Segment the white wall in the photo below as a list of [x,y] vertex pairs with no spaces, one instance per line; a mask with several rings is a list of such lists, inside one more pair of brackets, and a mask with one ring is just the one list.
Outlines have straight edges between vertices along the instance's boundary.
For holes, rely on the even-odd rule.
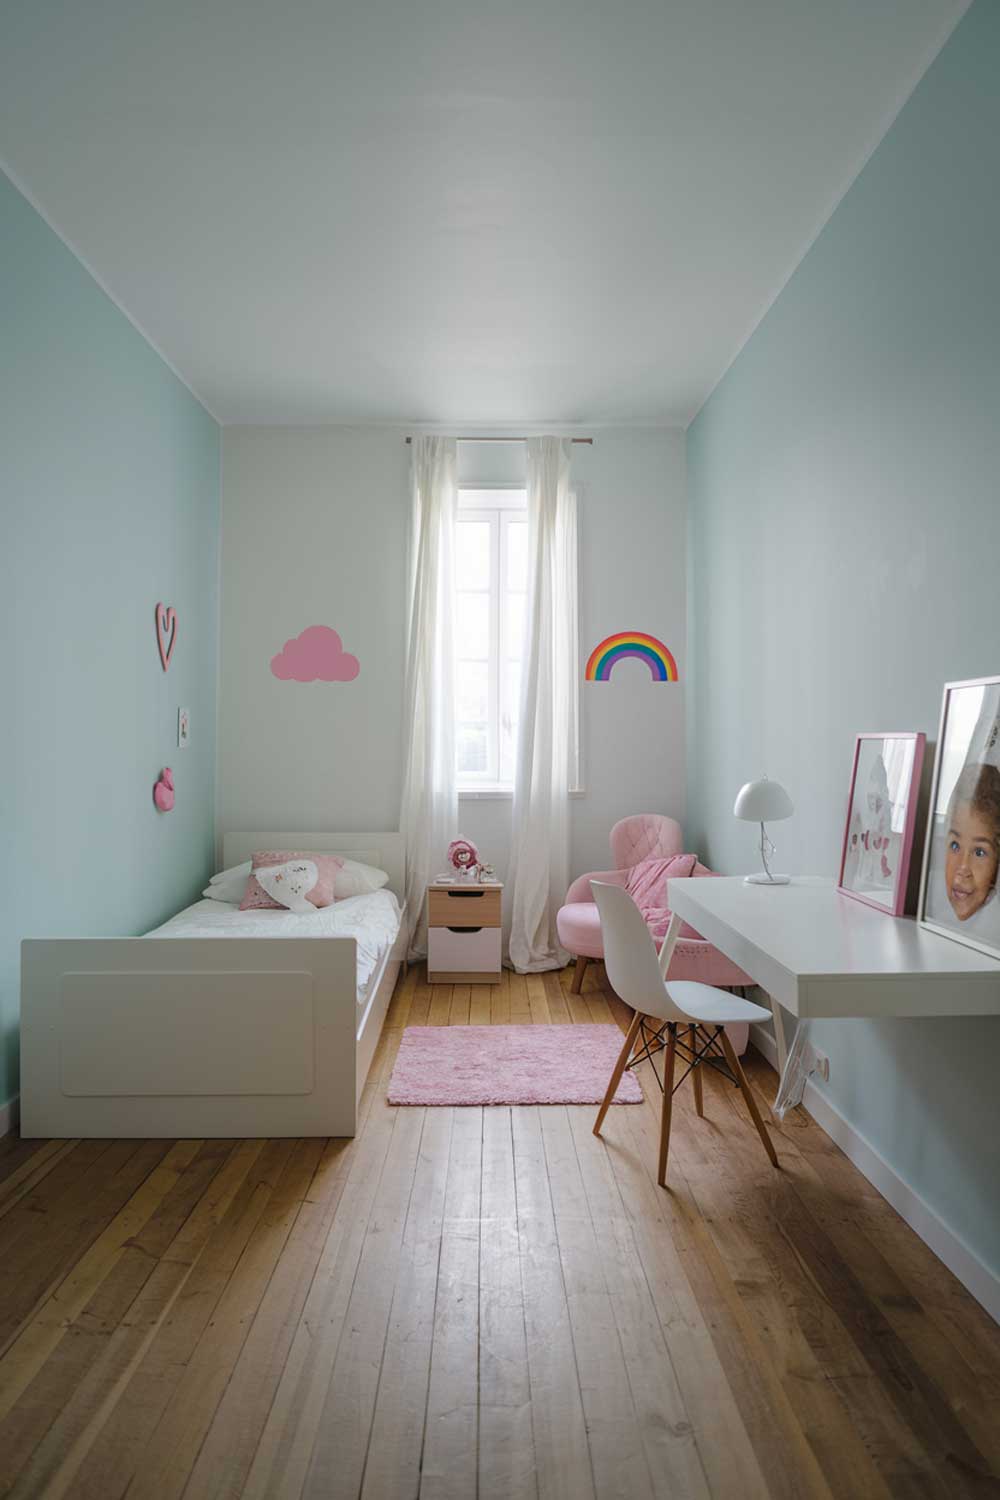
[[[235,828],[396,828],[399,813],[408,458],[403,429],[281,428],[223,429],[223,556],[218,802],[220,831]],[[685,482],[683,434],[669,429],[597,430],[593,447],[573,447],[573,477],[580,494],[581,677],[591,647],[610,633],[633,629],[659,635],[679,659],[680,684],[655,684],[638,662],[624,662],[608,684],[581,685],[584,793],[572,803],[572,866],[575,872],[606,865],[608,829],[617,818],[635,810],[684,814]],[[348,684],[280,682],[269,671],[269,661],[287,639],[314,622],[332,625],[361,662],[360,676]],[[502,874],[508,854],[510,802],[462,799],[461,826]],[[504,445],[462,445],[461,474],[468,483],[518,479],[523,473],[523,449]]]

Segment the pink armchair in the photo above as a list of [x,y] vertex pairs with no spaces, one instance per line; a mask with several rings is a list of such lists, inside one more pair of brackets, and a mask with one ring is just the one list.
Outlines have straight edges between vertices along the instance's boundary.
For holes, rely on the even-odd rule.
[[[590,889],[591,879],[624,886],[632,866],[648,858],[665,858],[685,852],[681,827],[673,818],[652,814],[640,814],[620,820],[612,829],[609,840],[615,868],[609,871],[589,872],[572,882],[564,902],[557,915],[557,928],[561,944],[576,957],[576,970],[570,989],[579,994],[588,964],[604,958],[599,914]],[[707,941],[682,937],[677,941],[668,976],[676,980],[696,981],[722,988],[751,986],[754,981]],[[738,1056],[746,1049],[746,1028],[727,1028]],[[691,878],[709,877],[714,873],[698,863]]]

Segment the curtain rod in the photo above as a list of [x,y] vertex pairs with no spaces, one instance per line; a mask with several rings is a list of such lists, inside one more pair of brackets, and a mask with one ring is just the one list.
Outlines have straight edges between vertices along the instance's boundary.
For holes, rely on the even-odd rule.
[[[518,443],[527,441],[527,437],[499,436],[476,436],[474,437],[458,437],[455,441],[466,442],[489,443],[493,442],[504,443]],[[571,437],[570,441],[575,444],[593,445],[594,439],[590,437]],[[404,438],[405,444],[411,444],[413,438],[409,435]]]

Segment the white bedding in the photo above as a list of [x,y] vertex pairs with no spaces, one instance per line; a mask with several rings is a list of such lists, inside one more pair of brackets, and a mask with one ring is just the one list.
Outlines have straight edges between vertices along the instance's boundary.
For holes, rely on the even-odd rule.
[[357,944],[357,992],[359,1004],[364,999],[368,984],[385,953],[395,940],[400,926],[400,907],[392,891],[382,890],[338,901],[331,906],[301,915],[283,910],[253,910],[240,912],[238,906],[207,899],[200,900],[144,936],[163,938],[238,937],[353,937]]

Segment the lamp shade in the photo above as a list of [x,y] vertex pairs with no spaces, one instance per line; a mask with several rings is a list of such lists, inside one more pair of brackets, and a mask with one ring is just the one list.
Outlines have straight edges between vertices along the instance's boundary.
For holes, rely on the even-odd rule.
[[739,819],[756,822],[770,822],[784,819],[793,815],[794,807],[789,795],[781,784],[765,777],[743,785],[738,794],[734,806],[734,815]]

